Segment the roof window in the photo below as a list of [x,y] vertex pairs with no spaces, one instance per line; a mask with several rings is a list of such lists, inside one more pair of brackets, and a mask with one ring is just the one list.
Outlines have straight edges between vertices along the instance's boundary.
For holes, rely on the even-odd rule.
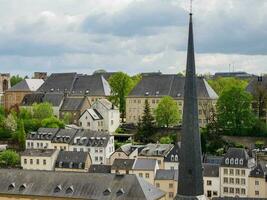
[[110,194],[111,193],[111,189],[109,188],[107,188],[103,193],[104,196],[106,196]]
[[8,190],[13,190],[15,187],[15,183],[11,183],[8,187]]
[[123,188],[119,189],[116,194],[118,196],[119,196],[123,195],[125,192]]
[[73,186],[71,186],[66,189],[66,194],[70,194],[74,192],[74,190]]
[[21,192],[25,190],[26,188],[26,184],[22,184],[19,188],[20,193]]
[[62,190],[62,186],[61,185],[57,185],[54,190],[54,193],[57,193],[61,191]]

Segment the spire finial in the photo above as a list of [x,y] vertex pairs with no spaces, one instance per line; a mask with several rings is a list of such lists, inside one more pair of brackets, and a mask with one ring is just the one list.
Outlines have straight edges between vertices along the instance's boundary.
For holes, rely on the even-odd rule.
[[190,13],[192,16],[193,8],[193,0],[190,0]]

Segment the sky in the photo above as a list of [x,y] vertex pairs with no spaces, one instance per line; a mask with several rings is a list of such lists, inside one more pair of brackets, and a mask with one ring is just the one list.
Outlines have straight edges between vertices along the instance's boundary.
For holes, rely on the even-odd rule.
[[[75,72],[89,74],[99,69],[104,69],[109,72],[124,71],[131,74],[160,71],[164,73],[177,73],[185,70],[187,44],[189,0],[0,0],[0,73],[10,72],[11,74],[32,75],[34,71],[59,72]],[[193,0],[193,15],[197,73],[201,74],[228,71],[244,71],[255,74],[267,73],[267,0]]]

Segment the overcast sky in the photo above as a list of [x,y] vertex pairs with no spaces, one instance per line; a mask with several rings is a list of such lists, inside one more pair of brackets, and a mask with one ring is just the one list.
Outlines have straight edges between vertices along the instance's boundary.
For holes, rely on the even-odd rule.
[[[188,27],[188,16],[189,0],[0,0],[0,73],[7,72],[14,74],[30,75],[35,71],[60,72],[72,71],[89,74],[98,69],[104,69],[108,71],[124,71],[131,74],[141,72],[160,71],[164,73],[177,73],[185,69]],[[194,0],[193,9],[197,73],[203,73],[221,71],[226,71],[233,70],[258,74],[267,73],[267,0]]]

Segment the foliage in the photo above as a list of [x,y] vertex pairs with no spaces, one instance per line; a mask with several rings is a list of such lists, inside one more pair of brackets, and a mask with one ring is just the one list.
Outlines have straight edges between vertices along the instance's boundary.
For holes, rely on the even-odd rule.
[[23,80],[23,78],[18,75],[14,75],[16,76],[12,76],[10,80],[11,86],[11,87],[15,85]]
[[57,118],[53,116],[52,117],[46,118],[41,121],[41,126],[47,128],[64,128],[64,122]]
[[11,113],[7,116],[8,117],[4,119],[4,125],[5,129],[11,131],[9,132],[13,132],[16,131],[17,127],[17,124],[15,115],[12,113]]
[[137,139],[142,142],[145,142],[143,143],[149,142],[151,135],[152,137],[155,133],[154,118],[151,113],[150,107],[147,98],[145,101],[145,105],[143,115],[141,119],[139,118],[138,124]]
[[71,113],[67,112],[66,112],[63,117],[63,120],[65,124],[70,124],[72,117]]
[[260,140],[259,140],[255,142],[255,147],[259,149],[263,149],[263,148],[265,144],[265,142]]
[[256,112],[259,119],[264,119],[266,116],[265,108],[267,108],[267,91],[265,85],[260,82],[256,82],[253,86],[253,94],[252,92],[253,98],[253,107],[256,108],[257,108],[257,112]]
[[155,115],[156,121],[159,126],[164,126],[168,127],[172,125],[177,125],[181,117],[179,113],[178,105],[177,104],[173,98],[168,96],[164,96],[160,101],[155,111]]
[[19,155],[14,151],[11,150],[7,150],[0,153],[0,163],[1,167],[14,167],[19,163],[20,159]]
[[252,96],[241,88],[239,87],[233,87],[229,89],[224,91],[223,91],[217,102],[217,113],[218,123],[220,127],[225,134],[234,135],[244,135],[249,131],[250,131],[253,126],[255,122],[255,117],[253,114],[251,107]]
[[93,73],[93,75],[98,74],[106,73],[106,70],[102,69],[98,69],[100,70],[95,70]]
[[164,136],[166,137],[161,137],[160,139],[160,143],[163,144],[170,144],[174,142],[170,136]]
[[20,149],[23,150],[25,149],[26,137],[25,129],[24,128],[24,124],[22,120],[19,120],[18,125],[18,129],[17,131],[18,137],[17,137]]
[[122,134],[125,133],[125,129],[124,129],[120,127],[118,127],[115,132],[116,133]]
[[256,119],[255,123],[251,131],[251,134],[254,134],[250,136],[267,136],[267,127],[266,123],[259,119]]
[[53,116],[53,112],[52,105],[49,103],[45,102],[45,103],[36,104],[35,102],[33,105],[33,117],[37,119],[42,120],[46,118],[52,117]]
[[208,82],[215,91],[219,96],[224,92],[222,91],[228,90],[233,87],[239,87],[243,89],[245,89],[248,84],[248,81],[230,77],[218,77],[220,78],[213,79],[209,79]]

